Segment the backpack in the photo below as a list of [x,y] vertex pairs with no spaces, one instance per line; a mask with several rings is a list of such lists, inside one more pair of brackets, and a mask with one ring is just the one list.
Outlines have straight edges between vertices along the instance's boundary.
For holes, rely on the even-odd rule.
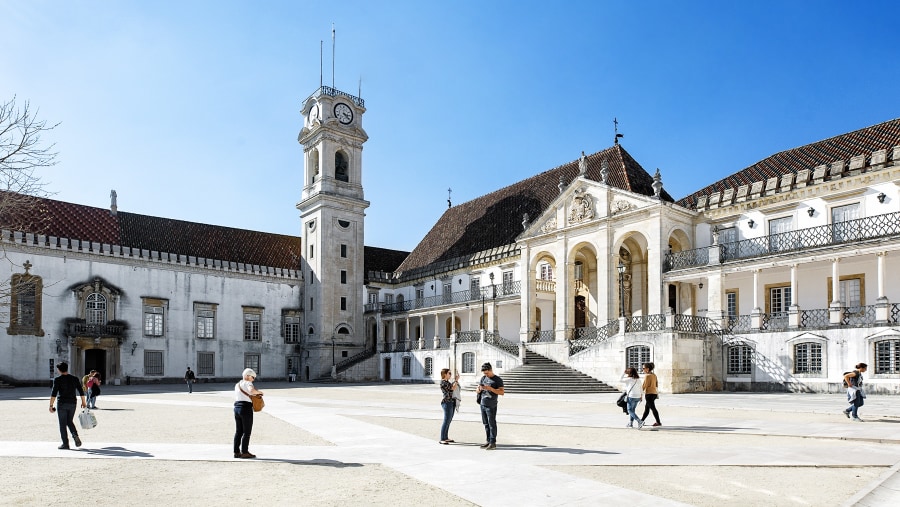
[[852,377],[851,383],[854,388],[858,383],[859,373],[855,370],[852,371],[844,372],[842,380],[842,385],[844,388],[848,388],[852,386],[847,384],[846,374],[847,375],[851,373],[856,373],[856,376]]

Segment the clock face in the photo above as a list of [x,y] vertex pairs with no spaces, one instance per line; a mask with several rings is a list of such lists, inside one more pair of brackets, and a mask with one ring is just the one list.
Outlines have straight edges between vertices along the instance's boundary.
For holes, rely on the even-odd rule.
[[311,124],[316,120],[318,119],[318,105],[314,104],[311,108],[308,115],[308,123]]
[[343,124],[348,124],[352,122],[353,118],[353,113],[351,108],[346,104],[342,103],[338,103],[334,108],[335,117]]

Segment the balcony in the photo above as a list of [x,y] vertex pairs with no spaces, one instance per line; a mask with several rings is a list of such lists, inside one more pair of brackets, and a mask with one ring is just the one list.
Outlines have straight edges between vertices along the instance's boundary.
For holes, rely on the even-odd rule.
[[485,300],[489,301],[495,298],[514,296],[519,295],[521,290],[521,282],[517,281],[492,285],[475,290],[467,290],[392,303],[377,303],[365,305],[365,312],[372,312],[380,310],[384,314],[392,314],[447,305],[462,304]]
[[102,338],[113,337],[118,338],[124,336],[125,326],[114,324],[90,324],[75,322],[69,322],[66,326],[66,335],[72,337],[89,337]]
[[857,244],[861,241],[895,237],[900,236],[900,212],[891,213],[771,235],[748,239],[679,252],[669,253],[665,257],[662,269],[666,272],[709,265],[710,249],[718,248],[720,263],[806,251],[811,249],[848,244]]

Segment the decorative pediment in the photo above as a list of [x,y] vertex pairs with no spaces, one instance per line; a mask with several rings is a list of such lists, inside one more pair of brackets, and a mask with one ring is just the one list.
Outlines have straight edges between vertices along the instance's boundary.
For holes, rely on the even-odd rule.
[[628,211],[636,207],[633,203],[625,200],[621,200],[617,199],[617,200],[612,201],[610,208],[610,214],[613,215],[624,212]]
[[556,230],[558,228],[557,219],[555,215],[549,219],[541,226],[540,231],[545,233]]
[[593,219],[595,215],[594,208],[593,197],[582,188],[575,190],[570,204],[568,218],[568,224],[574,224],[581,223]]

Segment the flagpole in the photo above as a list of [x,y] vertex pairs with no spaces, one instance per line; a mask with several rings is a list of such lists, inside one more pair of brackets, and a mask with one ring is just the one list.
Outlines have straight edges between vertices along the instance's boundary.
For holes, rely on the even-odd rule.
[[335,33],[334,22],[332,25],[332,36],[333,48],[332,55],[332,87],[333,89],[335,85],[334,80],[335,70],[334,72],[335,66]]

